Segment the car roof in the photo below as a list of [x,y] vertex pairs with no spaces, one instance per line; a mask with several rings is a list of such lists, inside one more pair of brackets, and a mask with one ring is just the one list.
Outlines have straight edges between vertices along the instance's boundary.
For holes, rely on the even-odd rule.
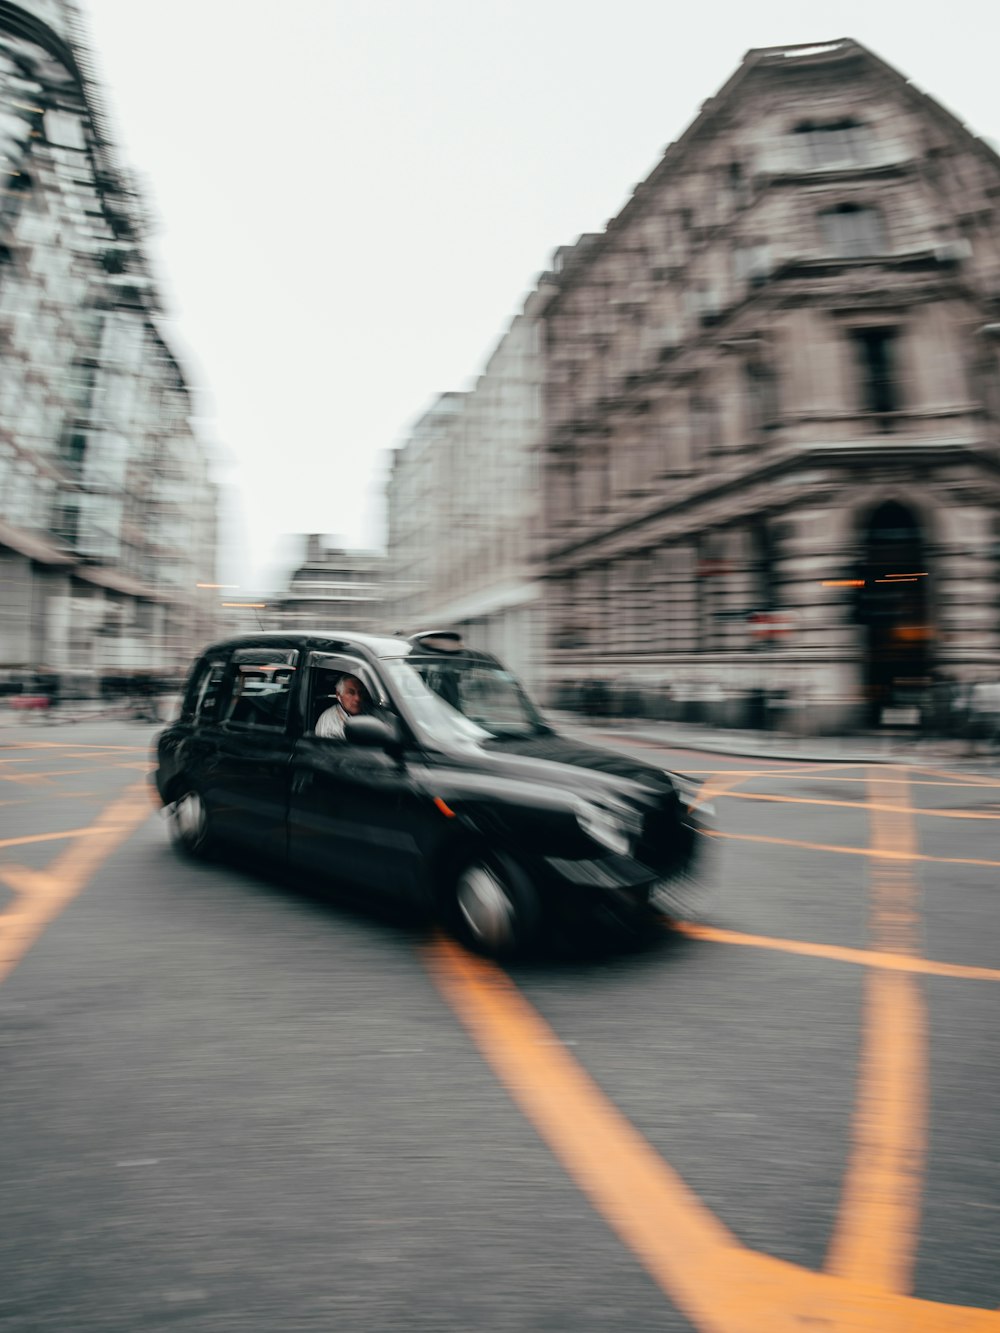
[[488,652],[464,646],[446,651],[441,650],[421,641],[419,636],[381,635],[321,628],[312,630],[249,632],[210,644],[203,651],[201,656],[260,646],[297,648],[335,653],[361,650],[377,658],[401,658],[413,655],[438,658],[444,661],[454,658],[496,663],[497,659]]
[[202,655],[248,647],[262,646],[279,647],[294,647],[333,652],[361,649],[377,657],[406,656],[412,648],[410,642],[401,636],[377,635],[338,630],[334,628],[320,628],[313,630],[249,632],[207,645]]

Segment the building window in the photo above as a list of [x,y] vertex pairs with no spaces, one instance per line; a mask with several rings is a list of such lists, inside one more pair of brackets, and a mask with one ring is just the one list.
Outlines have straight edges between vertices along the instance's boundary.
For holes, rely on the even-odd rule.
[[730,162],[725,170],[725,184],[733,207],[738,208],[749,202],[749,194],[748,185],[741,162],[735,160]]
[[695,458],[716,453],[721,449],[721,427],[719,410],[716,400],[704,392],[703,386],[698,385],[692,391],[690,401],[690,411],[692,454]]
[[724,572],[723,549],[721,540],[717,534],[707,533],[699,536],[697,540],[696,591],[697,603],[696,607],[697,621],[698,650],[704,652],[712,651],[718,647],[719,629],[718,613],[721,602],[721,583]]
[[674,590],[671,585],[674,573],[673,551],[665,546],[657,549],[651,556],[649,585],[650,605],[648,636],[648,646],[654,650],[666,652],[671,650],[675,628],[673,624],[674,612]]
[[738,286],[747,282],[752,286],[759,286],[766,282],[772,268],[770,248],[768,244],[759,241],[751,243],[738,243],[732,253],[733,276]]
[[580,625],[580,615],[578,581],[575,575],[571,573],[554,585],[554,600],[556,608],[555,621],[557,627],[554,634],[554,647],[564,649],[576,649],[586,645],[586,636]]
[[1000,420],[1000,370],[995,356],[979,359],[974,363],[972,376],[974,388],[974,394],[978,399],[985,415],[994,420]]
[[777,549],[774,532],[765,520],[760,520],[751,526],[749,534],[753,596],[757,610],[773,611],[779,604],[776,569]]
[[87,448],[87,436],[83,431],[74,430],[65,437],[63,443],[63,462],[68,474],[78,479],[83,474]]
[[78,504],[62,498],[55,507],[53,517],[53,529],[54,533],[61,543],[72,549],[77,546],[79,535],[79,511]]
[[702,326],[709,326],[717,323],[723,306],[723,301],[717,288],[704,283],[696,283],[686,290],[684,297],[688,315]]
[[840,167],[866,165],[870,159],[871,136],[868,127],[851,119],[844,119],[839,121],[818,125],[807,121],[794,129],[801,165],[817,170],[832,170]]
[[819,213],[823,246],[832,256],[843,258],[857,258],[885,254],[887,249],[884,227],[880,211],[874,207],[845,203]]
[[883,415],[900,411],[902,406],[898,368],[898,347],[899,339],[897,330],[888,328],[864,328],[853,330],[851,335],[858,367],[861,410],[868,413]]
[[744,387],[747,431],[750,438],[754,438],[766,427],[775,423],[778,416],[777,386],[775,373],[770,365],[754,357],[744,364]]

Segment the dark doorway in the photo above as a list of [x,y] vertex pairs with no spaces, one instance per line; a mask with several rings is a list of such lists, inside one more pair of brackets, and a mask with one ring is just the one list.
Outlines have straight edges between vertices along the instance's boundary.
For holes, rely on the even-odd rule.
[[892,501],[881,504],[869,518],[864,534],[863,561],[859,576],[864,581],[858,590],[857,617],[865,632],[865,693],[869,725],[876,726],[887,720],[885,710],[904,715],[920,708],[931,682],[933,635],[930,619],[929,581],[931,576],[926,557],[926,545],[917,517],[905,505]]

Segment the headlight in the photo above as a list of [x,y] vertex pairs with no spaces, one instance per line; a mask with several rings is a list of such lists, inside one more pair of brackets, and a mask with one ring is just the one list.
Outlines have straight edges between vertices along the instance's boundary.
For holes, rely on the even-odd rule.
[[696,783],[665,770],[673,783],[679,798],[686,811],[691,812],[698,812],[714,817],[715,811],[713,803],[709,800],[701,799],[700,795],[703,784]]
[[579,826],[586,834],[612,851],[626,856],[630,854],[632,849],[630,831],[623,819],[605,808],[581,800],[576,807],[576,815]]

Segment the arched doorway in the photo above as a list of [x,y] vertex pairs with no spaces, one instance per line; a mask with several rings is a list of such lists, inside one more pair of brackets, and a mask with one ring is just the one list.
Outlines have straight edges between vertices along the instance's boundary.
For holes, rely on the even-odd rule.
[[885,709],[911,709],[920,704],[931,682],[933,635],[930,612],[929,585],[930,573],[926,556],[926,542],[918,519],[911,509],[895,500],[881,503],[869,517],[863,534],[862,565],[858,576],[864,581],[858,591],[858,619],[865,629],[864,685],[869,725],[881,725]]

